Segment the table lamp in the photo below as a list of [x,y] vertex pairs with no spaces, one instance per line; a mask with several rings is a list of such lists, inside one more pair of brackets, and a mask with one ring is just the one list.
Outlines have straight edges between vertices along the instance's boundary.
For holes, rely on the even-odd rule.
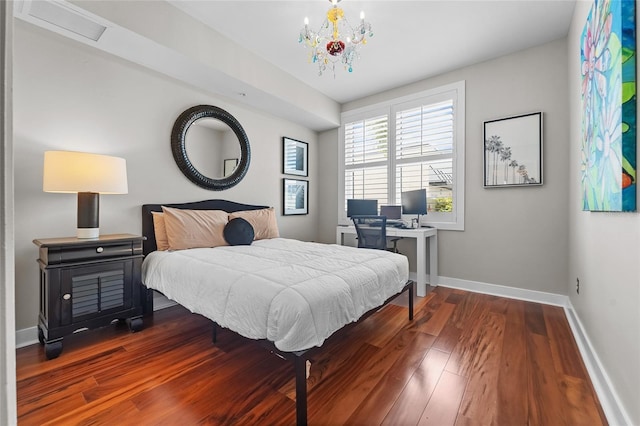
[[77,193],[77,238],[99,238],[99,194],[124,194],[128,193],[126,162],[123,158],[81,152],[59,151],[46,151],[44,157],[43,191],[55,193]]

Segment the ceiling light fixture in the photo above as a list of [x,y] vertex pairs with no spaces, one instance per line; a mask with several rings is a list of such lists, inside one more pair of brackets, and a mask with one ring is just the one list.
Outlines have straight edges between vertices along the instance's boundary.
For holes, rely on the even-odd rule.
[[333,73],[335,79],[335,65],[339,62],[343,64],[345,69],[352,73],[352,61],[359,56],[358,48],[367,43],[367,37],[373,36],[370,23],[364,21],[364,12],[360,12],[360,22],[356,29],[352,27],[344,16],[344,11],[336,5],[342,0],[329,0],[334,6],[327,12],[327,16],[319,31],[315,32],[309,29],[309,20],[305,16],[305,25],[300,33],[299,42],[304,44],[309,50],[309,61],[318,64],[320,76],[329,68]]

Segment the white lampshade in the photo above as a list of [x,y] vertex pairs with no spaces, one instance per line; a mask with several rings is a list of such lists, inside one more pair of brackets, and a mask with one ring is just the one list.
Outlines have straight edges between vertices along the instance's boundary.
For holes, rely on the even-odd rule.
[[44,157],[43,191],[47,192],[70,193],[87,192],[103,194],[124,194],[128,193],[126,162],[123,158],[81,152],[59,151],[46,151]]
[[67,193],[78,193],[77,216],[77,238],[99,238],[99,194],[124,194],[128,193],[126,162],[123,158],[87,153],[63,151],[46,151],[44,157],[43,188],[44,192]]

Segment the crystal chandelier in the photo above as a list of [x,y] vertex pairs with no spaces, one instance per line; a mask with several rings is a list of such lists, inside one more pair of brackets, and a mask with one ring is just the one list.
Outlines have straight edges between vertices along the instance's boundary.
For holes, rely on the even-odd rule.
[[358,50],[361,45],[367,44],[367,37],[373,36],[370,23],[364,21],[364,12],[360,12],[360,22],[356,29],[352,27],[344,16],[344,11],[336,5],[342,0],[329,0],[333,6],[327,13],[326,19],[317,33],[309,29],[309,20],[305,16],[304,27],[300,33],[299,42],[304,44],[309,50],[309,62],[317,63],[319,68],[319,76],[329,68],[333,73],[335,79],[335,68],[337,63],[341,63],[347,71],[352,72],[352,61],[359,56]]

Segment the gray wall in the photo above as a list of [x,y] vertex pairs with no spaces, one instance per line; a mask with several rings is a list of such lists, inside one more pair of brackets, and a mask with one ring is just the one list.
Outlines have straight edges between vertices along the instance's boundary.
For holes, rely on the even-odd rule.
[[[75,235],[76,217],[76,195],[46,193],[42,191],[43,152],[47,150],[76,150],[119,156],[127,160],[129,191],[127,195],[101,195],[101,233],[141,233],[140,206],[145,203],[177,202],[221,198],[242,202],[276,206],[281,236],[310,240],[316,239],[318,214],[313,207],[317,206],[317,133],[304,127],[219,97],[214,97],[176,81],[26,23],[15,20],[14,93],[15,192],[16,326],[18,330],[35,326],[38,312],[38,253],[32,239]],[[230,190],[215,192],[199,188],[184,177],[174,163],[170,148],[170,131],[178,115],[187,108],[200,104],[211,104],[227,110],[243,125],[251,143],[252,157],[250,169],[242,182]],[[282,135],[309,142],[310,215],[281,217],[282,170]]]
[[[581,188],[581,87],[580,40],[591,2],[577,2],[568,39],[570,127],[570,195],[569,199],[570,237],[570,257],[569,278],[565,287],[576,313],[612,384],[630,417],[631,424],[640,426],[640,213],[607,213],[582,211]],[[576,278],[580,278],[580,295],[575,292]]]
[[[466,80],[466,138],[465,231],[440,231],[439,236],[439,276],[561,294],[566,294],[568,254],[568,167],[569,162],[566,40],[560,40],[545,45],[458,70],[433,78],[344,105],[344,111],[462,80]],[[539,187],[483,189],[483,121],[526,113],[542,110],[544,123],[544,185]],[[337,209],[337,131],[321,133],[320,181],[333,185],[332,189],[322,188],[320,219],[333,218],[332,223],[320,222],[321,241],[334,241]],[[399,247],[411,258],[415,256],[413,247]]]

